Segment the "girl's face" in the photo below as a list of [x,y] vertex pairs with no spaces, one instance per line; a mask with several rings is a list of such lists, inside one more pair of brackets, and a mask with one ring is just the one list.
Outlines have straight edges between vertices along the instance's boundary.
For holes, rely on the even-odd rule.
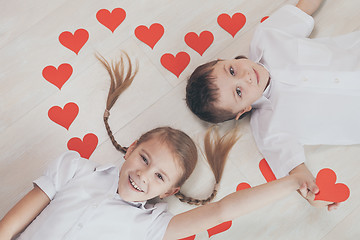
[[235,114],[237,114],[236,118],[238,119],[243,113],[251,110],[251,104],[261,97],[269,81],[269,73],[264,67],[248,59],[233,59],[229,60],[222,60],[217,62],[214,66],[212,74],[214,78],[214,82],[219,90],[219,97],[216,106],[222,109],[229,110]]
[[134,144],[130,146],[125,156],[126,160],[121,169],[120,172],[118,187],[118,193],[123,200],[134,202],[146,201],[158,196],[162,198],[176,193],[181,187],[174,187],[183,174],[183,171],[173,153],[166,143],[159,141],[155,136],[149,140],[138,145]]

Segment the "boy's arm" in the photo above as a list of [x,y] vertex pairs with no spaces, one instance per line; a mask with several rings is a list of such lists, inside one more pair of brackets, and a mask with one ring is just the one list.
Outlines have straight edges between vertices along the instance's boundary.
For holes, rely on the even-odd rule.
[[36,186],[16,204],[3,218],[0,222],[0,240],[10,240],[14,236],[20,232],[35,219],[38,214],[49,204],[50,200],[46,194],[38,187]]
[[177,239],[186,237],[200,232],[224,222],[234,219],[251,211],[255,210],[283,197],[299,188],[299,181],[296,173],[293,175],[251,188],[245,189],[228,195],[219,201],[205,205],[177,215],[172,218],[167,228],[163,239]]
[[317,11],[321,4],[323,0],[299,0],[299,1],[296,6],[297,7],[309,15],[311,15],[315,12]]

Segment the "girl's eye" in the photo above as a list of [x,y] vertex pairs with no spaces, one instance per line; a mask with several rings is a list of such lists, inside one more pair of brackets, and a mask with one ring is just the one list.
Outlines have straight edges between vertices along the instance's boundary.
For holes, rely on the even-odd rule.
[[241,97],[242,94],[240,88],[238,87],[237,86],[236,91],[237,95]]
[[148,164],[148,160],[146,159],[147,158],[142,155],[141,156],[142,160],[144,161],[147,166]]
[[157,177],[163,181],[163,178],[161,174],[157,173],[157,175],[156,173]]
[[229,71],[232,76],[236,75],[235,74],[234,70],[231,66],[229,70]]

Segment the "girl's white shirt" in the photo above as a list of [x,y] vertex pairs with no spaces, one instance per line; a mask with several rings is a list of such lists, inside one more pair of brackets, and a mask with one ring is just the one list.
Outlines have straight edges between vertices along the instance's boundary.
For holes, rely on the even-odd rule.
[[58,159],[51,164],[43,176],[34,181],[47,195],[51,199],[50,203],[41,213],[27,228],[18,239],[34,240],[45,239],[78,239],[90,240],[107,239],[152,239],[162,239],[168,224],[173,215],[168,212],[166,203],[158,203],[154,205],[145,202],[137,203],[124,201],[117,193],[117,189],[119,177],[119,167],[114,165],[98,166],[97,163],[81,158],[77,152],[70,151],[65,153]]
[[293,5],[286,5],[278,10],[256,28],[250,48],[250,59],[264,65],[270,73],[271,78],[270,84],[264,92],[263,96],[252,105],[254,109],[252,113],[250,122],[255,140],[259,149],[278,178],[285,176],[294,168],[305,161],[305,157],[303,145],[314,145],[321,144],[340,145],[359,144],[360,142],[360,31],[337,37],[308,39],[314,27],[314,19]]

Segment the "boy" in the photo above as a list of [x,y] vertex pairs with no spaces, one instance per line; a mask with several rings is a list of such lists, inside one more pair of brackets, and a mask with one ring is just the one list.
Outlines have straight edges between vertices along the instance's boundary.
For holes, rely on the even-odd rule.
[[[360,108],[360,73],[359,69],[360,49],[360,32],[355,32],[335,38],[309,39],[308,37],[314,28],[314,21],[311,16],[319,7],[323,0],[300,0],[296,6],[287,5],[277,11],[260,25],[256,30],[250,48],[250,60],[245,57],[241,56],[231,60],[216,60],[198,67],[191,76],[188,82],[186,99],[188,107],[202,120],[216,123],[232,119],[238,120],[247,113],[251,112],[251,125],[254,137],[259,149],[278,178],[295,172],[302,173],[304,182],[309,190],[300,193],[313,205],[318,205],[310,200],[319,190],[315,183],[315,178],[304,164],[305,160],[303,145],[328,144],[344,145],[360,143],[360,130],[358,122],[360,118],[360,112],[351,110]],[[328,205],[328,210],[337,209],[338,203],[332,203]]]

